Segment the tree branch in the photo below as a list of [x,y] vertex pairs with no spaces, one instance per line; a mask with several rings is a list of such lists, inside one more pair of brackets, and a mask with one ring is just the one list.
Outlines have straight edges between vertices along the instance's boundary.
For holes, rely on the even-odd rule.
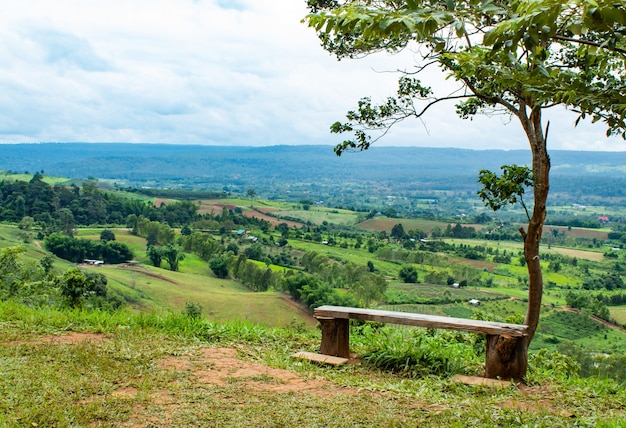
[[554,39],[561,41],[563,41],[580,44],[590,46],[606,49],[610,51],[616,52],[626,56],[626,50],[618,47],[608,47],[596,42],[591,41],[587,40],[572,38],[563,36],[555,35]]

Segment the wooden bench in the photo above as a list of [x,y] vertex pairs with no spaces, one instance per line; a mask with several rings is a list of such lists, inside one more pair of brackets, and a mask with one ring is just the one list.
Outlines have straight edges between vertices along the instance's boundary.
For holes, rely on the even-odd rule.
[[489,352],[498,352],[497,359],[506,363],[510,361],[514,364],[518,364],[514,354],[520,351],[520,338],[526,338],[528,326],[524,325],[485,321],[411,313],[335,306],[320,306],[314,310],[314,317],[320,322],[322,333],[321,354],[346,358],[350,358],[349,341],[349,319],[414,326],[442,329],[449,329],[483,334],[487,335],[487,364],[485,376],[490,377],[500,377],[501,368],[495,368],[490,371],[489,363],[490,359]]

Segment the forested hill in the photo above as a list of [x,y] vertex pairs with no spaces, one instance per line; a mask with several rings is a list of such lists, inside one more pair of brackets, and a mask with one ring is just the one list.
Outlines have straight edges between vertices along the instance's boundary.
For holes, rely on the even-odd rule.
[[[145,144],[91,143],[44,143],[30,144],[0,145],[0,169],[22,172],[45,171],[46,175],[74,178],[93,177],[116,180],[123,185],[138,186],[222,190],[240,192],[251,186],[260,194],[268,189],[289,191],[306,185],[314,193],[316,186],[342,185],[369,181],[394,188],[407,186],[412,190],[441,190],[474,191],[478,188],[476,177],[481,169],[497,170],[501,164],[527,164],[530,160],[529,151],[475,150],[428,148],[392,148],[374,147],[366,152],[356,154],[348,153],[339,158],[334,154],[331,146],[294,146],[238,147]],[[603,193],[607,196],[623,196],[626,182],[626,152],[592,152],[552,151],[553,177],[552,191],[583,195]]]

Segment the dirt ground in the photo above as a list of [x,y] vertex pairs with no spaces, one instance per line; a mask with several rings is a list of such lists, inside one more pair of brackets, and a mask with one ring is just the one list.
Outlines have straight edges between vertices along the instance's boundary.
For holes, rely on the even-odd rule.
[[[327,380],[303,377],[292,371],[274,368],[242,358],[250,349],[234,347],[201,347],[189,350],[180,355],[169,356],[152,362],[155,368],[163,373],[173,373],[172,379],[179,379],[170,384],[171,388],[157,388],[150,391],[142,390],[123,382],[109,395],[109,399],[120,400],[131,400],[135,403],[123,425],[134,427],[174,426],[181,413],[193,411],[200,402],[190,401],[185,395],[191,390],[218,397],[222,406],[232,399],[235,406],[245,406],[245,399],[259,394],[267,398],[267,394],[287,397],[291,394],[315,397],[322,400],[342,400],[341,397],[368,396],[374,403],[392,393],[345,387]],[[501,403],[500,407],[526,411],[547,410],[552,414],[564,413],[552,402],[550,388],[520,387],[521,396]],[[101,334],[71,332],[67,334],[42,336],[34,340],[40,343],[59,344],[78,344],[92,343],[96,345],[112,340]],[[427,408],[431,411],[443,411],[421,400],[412,398],[411,405],[414,409]],[[106,401],[106,397],[96,398]],[[89,399],[84,404],[92,404]]]

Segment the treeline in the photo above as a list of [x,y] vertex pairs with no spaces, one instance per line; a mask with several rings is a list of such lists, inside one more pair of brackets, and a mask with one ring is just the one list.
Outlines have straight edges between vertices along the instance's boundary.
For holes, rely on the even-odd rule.
[[45,230],[61,230],[70,231],[75,225],[125,225],[129,216],[142,216],[153,221],[165,222],[172,226],[180,226],[199,219],[198,206],[188,201],[176,202],[158,206],[136,199],[120,197],[110,192],[103,192],[97,189],[94,182],[84,182],[82,189],[75,185],[69,186],[56,185],[51,186],[43,181],[43,176],[37,172],[29,182],[4,180],[0,182],[0,221],[14,222],[18,223],[25,219]]
[[[0,182],[0,221],[23,223],[25,228],[36,226],[46,233],[62,231],[70,236],[76,226],[100,225],[125,225],[131,228],[135,228],[139,219],[166,224],[171,227],[191,226],[200,229],[215,229],[230,230],[241,226],[254,225],[265,231],[269,230],[270,225],[267,221],[243,216],[240,212],[231,212],[225,207],[221,213],[199,214],[197,204],[187,200],[173,202],[156,206],[149,202],[119,196],[112,192],[103,192],[96,188],[96,182],[86,181],[81,189],[77,185],[65,186],[59,185],[51,186],[44,182],[42,174],[36,173],[29,182],[4,180]],[[202,195],[196,192],[180,191],[187,196],[194,195],[194,199]],[[214,198],[216,192],[204,192]]]
[[132,252],[126,244],[117,242],[114,240],[104,240],[96,241],[85,239],[78,239],[61,233],[55,232],[46,237],[44,243],[46,249],[58,257],[76,263],[80,263],[87,259],[98,260],[111,264],[117,264],[132,260],[133,256]]

